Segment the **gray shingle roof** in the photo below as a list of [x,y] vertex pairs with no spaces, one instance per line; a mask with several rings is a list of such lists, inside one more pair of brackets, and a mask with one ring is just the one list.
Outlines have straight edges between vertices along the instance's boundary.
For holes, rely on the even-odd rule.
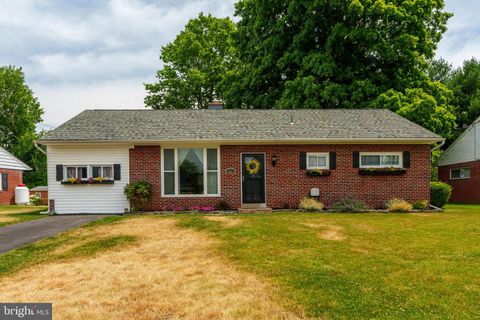
[[[57,128],[51,131],[40,139],[40,143],[68,141],[145,141],[198,141],[203,140],[228,141],[295,140],[299,141],[336,140],[411,140],[439,141],[443,138],[390,111],[382,109],[312,109],[278,110],[255,110],[237,109],[215,110],[149,110],[86,110]],[[293,124],[290,123],[293,116]]]

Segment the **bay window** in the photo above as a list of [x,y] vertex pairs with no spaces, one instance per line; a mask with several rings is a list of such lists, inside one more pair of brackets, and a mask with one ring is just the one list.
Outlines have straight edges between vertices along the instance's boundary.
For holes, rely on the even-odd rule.
[[162,149],[162,195],[167,196],[197,196],[202,195],[219,196],[219,152],[217,148],[169,148],[167,149]]

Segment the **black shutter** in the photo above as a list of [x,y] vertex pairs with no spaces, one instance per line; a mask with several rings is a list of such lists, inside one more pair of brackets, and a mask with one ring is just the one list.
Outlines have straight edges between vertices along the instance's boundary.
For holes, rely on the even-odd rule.
[[300,162],[299,164],[300,170],[306,170],[306,160],[307,162],[306,152],[300,152],[300,157],[299,155]]
[[60,181],[63,180],[63,165],[56,165],[56,181]]
[[331,170],[335,170],[336,168],[336,152],[329,152],[329,166]]
[[121,165],[119,164],[115,164],[113,165],[114,169],[114,180],[121,180]]
[[353,153],[353,157],[352,161],[353,165],[353,168],[359,168],[360,164],[360,155],[358,151],[354,151]]
[[404,151],[403,154],[403,167],[406,168],[410,168],[411,164],[410,153],[409,151]]
[[6,173],[2,173],[1,178],[2,176],[2,190],[4,191],[8,191],[8,174]]

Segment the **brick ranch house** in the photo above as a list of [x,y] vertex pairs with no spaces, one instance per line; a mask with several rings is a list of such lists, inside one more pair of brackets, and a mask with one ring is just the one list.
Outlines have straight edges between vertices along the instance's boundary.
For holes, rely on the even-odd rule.
[[348,196],[365,201],[370,207],[382,207],[387,200],[398,197],[413,201],[429,199],[430,165],[430,145],[444,139],[388,110],[350,110],[340,109],[308,110],[259,110],[232,109],[228,110],[87,110],[45,135],[39,142],[47,146],[49,198],[49,208],[59,214],[80,213],[122,213],[130,207],[123,193],[124,186],[131,181],[149,181],[153,187],[153,194],[145,210],[161,210],[193,206],[213,206],[224,200],[233,208],[297,208],[301,199],[307,195],[318,196],[328,207],[338,200]]
[[480,117],[473,124],[466,129],[464,133],[451,144],[442,154],[439,159],[439,179],[449,184],[453,187],[452,194],[450,202],[459,203],[480,203]]
[[21,161],[4,149],[0,147],[0,205],[6,205],[15,203],[15,189],[18,185],[23,183],[23,171],[31,170],[31,168]]

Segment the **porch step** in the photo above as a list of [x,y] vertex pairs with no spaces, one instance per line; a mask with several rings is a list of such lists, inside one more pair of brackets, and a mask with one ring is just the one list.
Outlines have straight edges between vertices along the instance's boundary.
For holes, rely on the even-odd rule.
[[259,213],[270,213],[272,212],[272,208],[266,208],[258,207],[256,208],[239,208],[238,211],[239,214]]

